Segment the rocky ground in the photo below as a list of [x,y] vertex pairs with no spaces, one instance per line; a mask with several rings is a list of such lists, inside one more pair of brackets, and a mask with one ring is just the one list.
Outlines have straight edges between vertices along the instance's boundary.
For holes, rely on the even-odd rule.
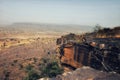
[[26,76],[25,67],[29,64],[30,64],[34,65],[37,70],[37,68],[38,66],[41,58],[47,54],[49,51],[51,54],[56,52],[54,51],[56,46],[55,39],[56,38],[42,38],[38,39],[33,39],[35,40],[28,44],[27,43],[25,44],[21,44],[13,46],[8,47],[10,48],[5,48],[1,50],[0,51],[0,80],[4,80],[7,74],[9,76],[9,80],[21,80]]
[[[38,36],[36,37],[34,34],[30,35],[30,33],[26,32],[23,34],[21,35],[27,35],[23,37],[21,37],[25,39],[18,39],[16,38],[20,38],[22,31],[20,32],[16,32],[14,29],[15,33],[11,28],[11,32],[8,36],[9,32],[4,32],[4,30],[0,30],[2,31],[6,34],[2,35],[0,35],[1,36],[0,41],[0,80],[23,80],[27,75],[26,70],[25,72],[25,67],[29,64],[33,65],[35,70],[38,70],[41,60],[41,58],[45,57],[48,53],[50,54],[54,54],[57,46],[56,45],[56,36],[58,37],[58,33],[57,35],[54,35],[48,33],[42,36],[42,38],[38,38]],[[120,80],[120,75],[113,72],[114,73],[110,73],[99,71],[89,67],[81,67],[83,68],[79,68],[73,71],[67,70],[61,75],[58,75],[54,78],[42,78],[38,80]],[[114,41],[114,38],[113,39],[109,39],[105,40],[95,39],[93,40],[101,43],[107,42],[105,43],[108,44],[109,44],[108,41],[111,43],[119,45],[120,38],[116,39],[118,41]],[[30,39],[25,38],[25,37],[29,35],[31,36],[35,36],[34,38]],[[75,36],[75,39],[79,41],[79,38],[80,40],[82,36],[79,36],[79,34],[77,39]],[[10,38],[12,34],[13,37],[13,34],[17,36],[13,39]],[[4,36],[7,35],[3,40],[2,36]],[[107,46],[111,46],[113,44],[111,44]],[[10,36],[9,38],[7,37]],[[5,78],[8,77],[10,78]],[[38,35],[38,33],[36,34]],[[115,46],[117,45],[113,45]],[[17,34],[19,35],[16,35]],[[48,37],[50,38],[47,38]],[[71,37],[70,38],[71,40]],[[90,43],[90,40],[89,41]]]
[[117,74],[113,72],[110,73],[99,71],[89,67],[85,67],[84,65],[84,67],[76,69],[75,71],[63,73],[62,75],[58,75],[57,77],[53,78],[42,78],[38,80],[120,80],[120,74]]

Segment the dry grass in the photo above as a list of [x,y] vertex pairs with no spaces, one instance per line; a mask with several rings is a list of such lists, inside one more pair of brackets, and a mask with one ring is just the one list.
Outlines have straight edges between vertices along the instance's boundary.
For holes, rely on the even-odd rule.
[[26,73],[24,69],[26,65],[31,64],[36,68],[37,71],[38,67],[39,63],[40,65],[40,59],[45,56],[48,52],[48,51],[52,54],[53,54],[56,52],[54,51],[56,47],[56,39],[54,38],[44,38],[36,39],[38,38],[34,38],[32,39],[24,39],[19,42],[21,43],[14,42],[14,41],[12,42],[8,41],[7,43],[8,47],[7,45],[4,49],[0,50],[0,80],[3,80],[5,77],[5,71],[10,72],[9,77],[10,80],[12,79],[15,80],[21,80],[25,77]]

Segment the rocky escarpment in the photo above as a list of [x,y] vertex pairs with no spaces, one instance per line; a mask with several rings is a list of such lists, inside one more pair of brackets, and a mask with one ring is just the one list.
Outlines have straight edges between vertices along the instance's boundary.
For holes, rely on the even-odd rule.
[[53,78],[42,78],[38,80],[120,80],[120,75],[116,73],[112,72],[110,73],[99,71],[89,67],[85,67],[84,65],[84,67],[76,69],[75,71],[68,72],[61,74],[63,75],[58,75],[57,77]]

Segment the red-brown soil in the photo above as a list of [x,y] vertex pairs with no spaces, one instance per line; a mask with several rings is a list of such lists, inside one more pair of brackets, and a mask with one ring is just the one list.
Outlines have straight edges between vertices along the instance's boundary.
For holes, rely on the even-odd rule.
[[35,40],[28,44],[21,44],[13,46],[7,47],[9,48],[5,48],[1,50],[0,51],[0,80],[4,80],[5,78],[5,74],[8,73],[9,73],[9,80],[22,80],[26,75],[27,77],[27,75],[25,71],[25,69],[26,65],[31,64],[35,66],[35,68],[37,68],[40,62],[40,59],[44,56],[49,52],[52,54],[53,53],[54,55],[55,51],[56,43],[55,44],[56,39],[54,38],[42,38],[38,39],[32,39]]

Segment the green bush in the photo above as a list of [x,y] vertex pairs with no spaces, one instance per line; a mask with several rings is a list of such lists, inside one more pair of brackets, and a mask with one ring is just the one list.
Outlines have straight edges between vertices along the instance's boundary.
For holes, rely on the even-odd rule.
[[44,77],[54,77],[59,74],[63,73],[63,69],[59,66],[57,62],[52,62],[48,64],[47,65],[44,69],[43,68],[42,75]]
[[28,73],[27,78],[26,76],[24,80],[35,80],[39,79],[40,75],[39,77],[38,72],[35,71],[33,66],[30,64],[26,66],[25,71]]
[[38,74],[35,70],[31,70],[29,71],[27,77],[23,80],[35,80],[39,79],[40,76]]
[[33,68],[34,67],[30,64],[28,64],[25,69],[26,72],[28,72],[32,70]]
[[54,55],[52,55],[52,56],[41,59],[40,72],[41,70],[40,77],[51,77],[49,78],[57,76],[58,74],[62,74],[63,72],[63,68],[59,65],[59,61],[56,59]]
[[55,77],[59,74],[62,74],[63,72],[63,68],[59,65],[59,61],[57,60],[55,55],[53,55],[45,57],[40,60],[39,69],[37,72],[34,68],[35,67],[30,64],[26,66],[25,70],[27,73],[27,75],[24,80],[36,80],[40,78],[47,77],[51,77],[49,78],[54,77]]

